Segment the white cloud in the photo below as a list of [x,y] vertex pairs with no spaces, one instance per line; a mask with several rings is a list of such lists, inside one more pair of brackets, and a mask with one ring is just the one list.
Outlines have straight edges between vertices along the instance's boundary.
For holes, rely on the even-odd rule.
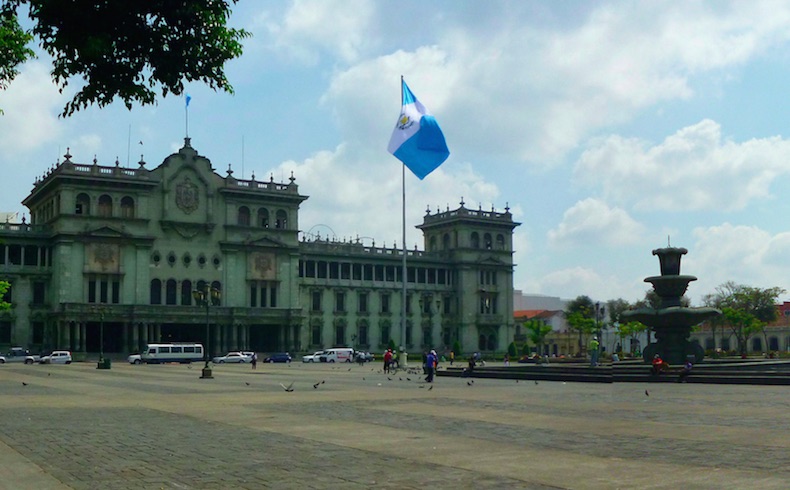
[[15,153],[27,151],[39,148],[57,139],[61,133],[62,125],[58,124],[57,114],[65,103],[65,99],[58,91],[51,79],[48,65],[40,61],[31,61],[21,66],[20,73],[5,91],[0,91],[0,107],[5,113],[0,118],[0,144],[7,153]]
[[554,246],[589,246],[595,244],[603,244],[611,246],[626,245],[636,243],[643,232],[644,226],[632,219],[627,212],[619,208],[612,208],[602,201],[592,198],[587,198],[565,211],[562,222],[554,229],[548,232],[549,245]]
[[751,200],[770,198],[770,186],[777,178],[790,172],[787,162],[790,157],[790,143],[778,137],[755,139],[740,143],[722,138],[720,125],[710,120],[704,120],[699,123],[682,129],[667,138],[660,144],[650,147],[643,141],[615,136],[594,143],[581,156],[574,173],[574,180],[589,185],[600,185],[606,197],[621,203],[631,203],[639,209],[672,210],[694,210],[743,209]]
[[734,225],[725,223],[717,226],[701,227],[694,230],[695,243],[684,260],[681,272],[697,276],[699,280],[691,285],[689,291],[695,298],[711,292],[719,285],[727,281],[763,288],[778,286],[790,290],[790,262],[786,261],[790,253],[790,233],[782,232],[774,234],[754,226]]
[[283,16],[280,23],[274,23],[268,15],[263,21],[274,38],[275,49],[308,64],[317,63],[321,53],[328,52],[347,63],[355,62],[366,49],[367,44],[374,42],[375,36],[371,24],[375,19],[375,6],[368,0],[295,0]]

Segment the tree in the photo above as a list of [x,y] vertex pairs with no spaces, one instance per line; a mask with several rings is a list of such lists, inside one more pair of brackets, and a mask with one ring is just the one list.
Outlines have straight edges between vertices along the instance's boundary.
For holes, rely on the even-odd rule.
[[[715,293],[704,298],[705,303],[711,306],[720,308],[724,314],[721,323],[727,325],[736,337],[739,344],[739,350],[742,355],[748,350],[746,342],[751,335],[762,329],[767,348],[768,341],[765,326],[775,320],[778,316],[776,305],[778,297],[786,291],[782,288],[774,287],[763,289],[739,284],[729,281],[717,287]],[[734,310],[738,312],[748,314],[751,318],[731,312],[728,316],[725,312],[726,309]],[[715,323],[711,323],[712,329]]]
[[545,324],[538,320],[532,319],[524,324],[525,328],[529,331],[529,340],[536,345],[538,355],[541,355],[544,339],[552,330],[551,326]]
[[508,348],[507,352],[511,359],[515,359],[516,358],[518,354],[518,350],[517,346],[515,342],[511,342],[508,347]]
[[[184,82],[201,81],[213,89],[234,93],[224,71],[225,63],[240,56],[242,52],[241,40],[250,35],[246,30],[226,27],[232,6],[239,0],[201,0],[179,1],[154,0],[134,2],[88,0],[0,0],[0,90],[4,88],[17,74],[19,65],[35,55],[27,46],[33,38],[37,38],[44,50],[54,58],[52,76],[62,93],[74,77],[80,77],[84,83],[71,101],[66,104],[61,115],[65,117],[94,103],[103,108],[117,97],[130,109],[134,103],[145,105],[156,103],[157,91],[164,97],[171,93],[178,96],[184,93]],[[33,28],[27,32],[21,26],[17,16],[23,5],[28,6]]]
[[459,341],[457,340],[453,342],[453,344],[452,348],[455,355],[456,357],[460,357],[462,353],[461,349],[461,345]]
[[618,335],[621,339],[628,338],[632,340],[636,338],[639,334],[647,330],[649,328],[640,322],[632,321],[617,325],[617,331]]
[[594,318],[595,307],[594,303],[590,297],[585,295],[581,295],[567,303],[565,313],[566,320],[569,326],[573,330],[578,331],[579,335],[578,346],[580,356],[583,351],[583,335],[592,333],[595,329],[595,323]]
[[11,309],[11,304],[7,302],[3,299],[6,293],[10,287],[10,282],[0,280],[0,311],[5,311]]

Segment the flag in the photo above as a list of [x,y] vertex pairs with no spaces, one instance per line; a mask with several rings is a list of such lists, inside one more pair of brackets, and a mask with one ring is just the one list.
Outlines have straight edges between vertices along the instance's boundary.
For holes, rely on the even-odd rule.
[[191,99],[191,97],[188,93],[185,98],[185,106],[188,107],[190,103]]
[[402,110],[395,127],[388,146],[388,151],[405,164],[419,179],[423,179],[445,161],[450,154],[442,132],[434,117],[428,113],[427,109],[418,101],[402,79]]

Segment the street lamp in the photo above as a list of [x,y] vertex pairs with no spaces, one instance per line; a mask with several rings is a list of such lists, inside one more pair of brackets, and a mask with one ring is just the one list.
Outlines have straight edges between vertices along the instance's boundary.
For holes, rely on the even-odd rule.
[[209,309],[213,300],[219,300],[221,293],[218,289],[211,287],[207,282],[203,290],[198,289],[193,291],[192,293],[197,305],[201,306],[205,305],[206,311],[206,344],[204,347],[204,359],[205,363],[200,379],[213,379],[212,370],[209,364],[209,354],[210,332]]
[[100,321],[100,357],[97,365],[97,369],[110,369],[110,364],[105,361],[103,352],[104,338],[103,331],[104,331],[103,327],[106,309],[104,305],[100,306],[94,306],[93,310],[98,313]]

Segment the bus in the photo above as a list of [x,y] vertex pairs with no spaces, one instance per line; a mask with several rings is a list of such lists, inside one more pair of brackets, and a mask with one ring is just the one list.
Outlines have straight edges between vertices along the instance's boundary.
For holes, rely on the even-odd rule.
[[202,344],[196,343],[160,343],[158,344],[148,344],[141,354],[134,354],[129,356],[128,361],[131,364],[137,364],[146,363],[150,364],[165,363],[188,363],[200,361],[204,360],[204,350]]

